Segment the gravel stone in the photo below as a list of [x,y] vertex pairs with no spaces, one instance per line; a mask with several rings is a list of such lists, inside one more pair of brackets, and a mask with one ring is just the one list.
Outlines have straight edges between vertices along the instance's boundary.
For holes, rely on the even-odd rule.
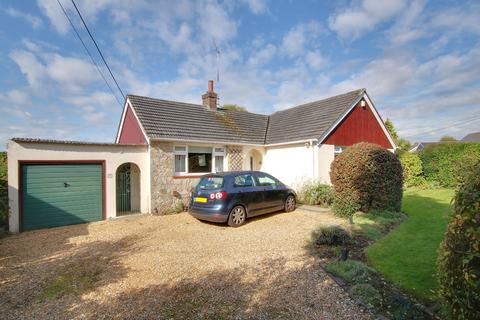
[[[297,209],[293,212],[272,214],[250,219],[240,229],[198,221],[185,213],[167,216],[144,215],[116,220],[27,232],[0,239],[0,307],[2,319],[235,319],[370,319],[371,315],[364,311],[333,281],[318,266],[319,261],[310,254],[307,247],[311,232],[321,223],[339,222],[330,214]],[[41,299],[42,290],[60,271],[81,263],[99,263],[101,272],[93,288],[79,295],[70,294],[51,299]]]

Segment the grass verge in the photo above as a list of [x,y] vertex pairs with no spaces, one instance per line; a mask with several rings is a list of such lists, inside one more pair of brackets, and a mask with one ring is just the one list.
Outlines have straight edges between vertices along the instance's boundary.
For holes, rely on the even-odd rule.
[[404,192],[403,210],[410,216],[403,224],[372,245],[367,250],[367,258],[369,263],[388,280],[416,297],[432,301],[437,299],[437,285],[435,277],[436,268],[437,250],[446,230],[451,199],[453,195],[453,191],[449,189],[424,190],[412,189]]

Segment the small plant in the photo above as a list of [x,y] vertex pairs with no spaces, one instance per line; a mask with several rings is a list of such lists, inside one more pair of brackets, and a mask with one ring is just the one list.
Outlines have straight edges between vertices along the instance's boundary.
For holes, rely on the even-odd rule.
[[339,226],[335,225],[329,226],[322,226],[316,230],[313,231],[311,236],[312,242],[316,245],[343,245],[348,243],[351,239],[350,235],[346,230]]
[[299,202],[310,205],[318,205],[327,207],[331,205],[334,199],[334,195],[331,186],[325,184],[317,183],[306,183],[300,188],[299,195]]
[[382,302],[382,297],[379,291],[371,285],[367,283],[361,283],[352,286],[349,291],[351,296],[360,300],[369,307],[373,308],[381,306]]
[[351,284],[368,283],[371,274],[375,273],[375,271],[362,262],[354,260],[347,260],[345,261],[336,261],[326,264],[325,269],[332,274],[341,278],[347,282]]
[[454,200],[454,214],[448,226],[445,238],[440,247],[437,264],[440,289],[440,295],[446,303],[447,311],[452,319],[480,319],[480,278],[480,161],[474,168],[469,171],[469,175],[456,194]]
[[339,197],[335,198],[332,209],[335,214],[341,217],[344,217],[349,219],[350,224],[353,224],[353,215],[360,210],[360,206],[357,201],[356,201],[352,199],[348,196],[342,196],[344,197]]

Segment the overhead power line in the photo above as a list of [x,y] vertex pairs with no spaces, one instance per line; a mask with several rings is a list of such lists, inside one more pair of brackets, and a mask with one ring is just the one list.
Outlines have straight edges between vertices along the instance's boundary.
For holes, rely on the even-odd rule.
[[434,129],[431,130],[418,133],[415,134],[415,136],[418,136],[433,133],[443,130],[447,129],[451,129],[457,127],[461,127],[465,125],[469,124],[476,121],[480,121],[480,117],[476,117],[468,119],[459,121],[457,121],[457,122],[445,127]]
[[80,12],[77,6],[74,1],[75,0],[71,0],[71,1],[75,8],[83,24],[95,46],[103,61],[109,72],[117,87],[124,99],[125,99],[125,96],[119,85],[103,55],[97,43],[89,29]]
[[106,84],[110,90],[110,91],[116,100],[119,104],[120,106],[124,105],[122,103],[115,94],[114,91],[108,82],[100,68],[93,57],[85,43],[81,37],[75,26],[61,3],[60,0],[57,0],[57,2],[61,8],[65,16],[69,22],[77,37],[79,39],[90,58],[92,62],[95,66],[97,70]]

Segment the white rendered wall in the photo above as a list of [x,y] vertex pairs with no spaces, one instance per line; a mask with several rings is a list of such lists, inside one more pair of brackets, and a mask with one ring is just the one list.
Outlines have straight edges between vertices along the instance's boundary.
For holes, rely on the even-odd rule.
[[334,145],[320,144],[318,147],[318,181],[327,184],[331,184],[330,177],[330,166],[334,159]]
[[140,208],[142,213],[149,213],[149,195],[150,181],[149,158],[147,146],[109,145],[84,145],[62,144],[34,143],[17,143],[9,140],[8,145],[8,188],[10,212],[9,223],[10,232],[19,232],[19,198],[18,191],[19,181],[18,160],[50,160],[54,161],[65,160],[105,160],[106,186],[106,219],[116,217],[116,171],[119,166],[124,163],[129,162],[135,163],[139,168],[141,172],[140,193],[141,191]]
[[318,149],[316,146],[312,146],[308,143],[303,143],[299,144],[266,147],[266,152],[262,164],[261,170],[270,174],[279,179],[286,184],[295,189],[302,185],[303,183],[317,179],[318,171],[317,165]]

